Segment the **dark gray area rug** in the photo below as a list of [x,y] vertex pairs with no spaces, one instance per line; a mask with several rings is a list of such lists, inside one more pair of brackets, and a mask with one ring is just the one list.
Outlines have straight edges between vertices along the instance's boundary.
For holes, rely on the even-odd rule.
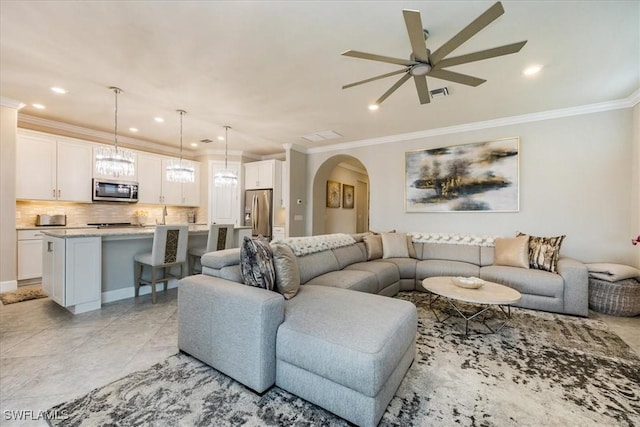
[[[464,323],[456,317],[439,324],[429,307],[428,295],[415,293],[401,293],[396,297],[412,301],[419,309],[419,322],[416,358],[381,421],[381,426],[510,426],[640,426],[640,360],[630,348],[601,321],[518,309],[514,309],[511,323],[498,334],[463,336]],[[93,391],[81,398],[51,408],[70,415],[68,419],[49,422],[55,426],[240,426],[286,425],[305,426],[347,426],[345,421],[274,386],[260,397],[228,377],[185,354],[177,354],[146,370],[135,373]],[[479,332],[485,327],[477,323],[473,328]],[[439,309],[446,311],[446,306],[440,304]]]

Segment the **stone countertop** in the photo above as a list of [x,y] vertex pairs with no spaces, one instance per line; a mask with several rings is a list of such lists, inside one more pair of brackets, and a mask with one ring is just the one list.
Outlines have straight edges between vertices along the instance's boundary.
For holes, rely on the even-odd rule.
[[92,228],[96,230],[97,226],[79,225],[73,225],[71,226],[16,226],[16,230],[59,230],[82,229]]
[[[43,234],[53,237],[65,238],[86,237],[153,237],[155,226],[150,227],[139,227],[107,228],[99,228],[63,229],[49,229],[43,230]],[[189,233],[201,234],[202,233],[208,233],[209,229],[208,225],[189,225]]]

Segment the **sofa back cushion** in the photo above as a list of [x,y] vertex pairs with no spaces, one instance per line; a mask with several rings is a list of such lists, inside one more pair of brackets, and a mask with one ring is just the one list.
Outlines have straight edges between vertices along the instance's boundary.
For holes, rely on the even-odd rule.
[[332,249],[339,265],[339,269],[343,269],[347,266],[358,262],[362,262],[366,261],[366,258],[358,245],[356,244],[348,246]]
[[325,251],[313,253],[308,255],[298,257],[298,264],[300,271],[300,282],[303,284],[320,275],[332,271],[336,271],[340,269],[339,264],[333,251],[331,250],[325,250]]
[[494,254],[495,250],[494,247],[488,246],[484,246],[480,247],[480,264],[482,267],[492,265],[494,264]]
[[443,260],[467,262],[473,264],[480,265],[480,247],[473,245],[456,244],[436,243],[423,243],[422,258],[424,260]]

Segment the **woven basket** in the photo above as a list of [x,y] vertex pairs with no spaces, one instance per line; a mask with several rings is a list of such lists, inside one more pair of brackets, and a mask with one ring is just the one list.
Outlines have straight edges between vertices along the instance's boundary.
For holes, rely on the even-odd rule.
[[640,283],[635,279],[628,279],[615,282],[609,282],[589,277],[589,308],[597,312],[617,316],[636,316],[640,314]]

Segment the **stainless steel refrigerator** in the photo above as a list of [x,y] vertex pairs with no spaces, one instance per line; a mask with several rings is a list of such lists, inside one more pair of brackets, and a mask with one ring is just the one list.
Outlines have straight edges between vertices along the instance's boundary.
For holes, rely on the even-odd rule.
[[261,190],[245,190],[245,199],[244,226],[252,226],[252,235],[255,236],[261,235],[270,239],[272,236],[272,224],[273,190],[269,189]]

